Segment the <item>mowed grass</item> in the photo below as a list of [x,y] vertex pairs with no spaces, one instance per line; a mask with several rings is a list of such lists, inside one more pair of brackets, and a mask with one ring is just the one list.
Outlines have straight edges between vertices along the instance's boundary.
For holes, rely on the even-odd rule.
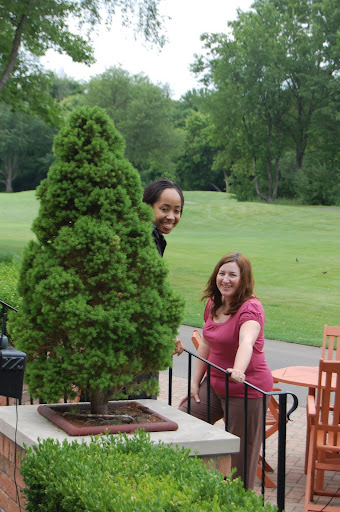
[[[202,326],[204,305],[200,302],[201,292],[217,261],[229,251],[240,251],[247,255],[252,262],[255,278],[255,292],[262,302],[266,313],[265,337],[272,339],[320,346],[322,338],[323,324],[340,325],[340,209],[332,208],[307,207],[260,203],[239,203],[223,192],[185,192],[185,206],[180,224],[167,238],[168,244],[165,255],[169,270],[169,277],[173,287],[186,301],[183,323],[195,326]],[[15,194],[1,194],[0,213],[0,247],[21,254],[24,246],[34,235],[30,229],[32,221],[37,214],[39,205],[33,192],[23,192]]]
[[2,253],[11,252],[18,255],[21,255],[25,246],[30,239],[35,238],[31,228],[32,222],[37,215],[39,206],[39,202],[36,198],[34,190],[10,194],[6,193],[0,193],[0,250]]
[[223,193],[211,192],[185,192],[186,203],[180,225],[167,237],[168,243],[165,255],[170,271],[170,278],[174,287],[186,300],[184,324],[202,326],[203,305],[200,301],[202,291],[219,258],[230,251],[238,251],[246,254],[252,263],[255,277],[255,292],[262,302],[266,313],[265,334],[267,338],[313,345],[321,345],[324,324],[340,326],[340,209],[312,207],[290,206],[261,203],[240,203]]

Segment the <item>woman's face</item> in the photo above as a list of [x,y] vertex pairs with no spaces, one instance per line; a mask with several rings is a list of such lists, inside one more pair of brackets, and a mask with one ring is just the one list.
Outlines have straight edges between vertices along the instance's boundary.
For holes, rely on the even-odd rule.
[[154,212],[154,221],[161,233],[165,234],[169,234],[172,230],[178,223],[180,219],[181,215],[181,198],[179,194],[176,189],[172,188],[165,188],[162,192],[158,200],[152,205]]
[[221,266],[216,277],[216,283],[217,287],[221,294],[223,299],[228,300],[233,296],[239,286],[241,278],[241,274],[240,269],[236,262],[228,262]]

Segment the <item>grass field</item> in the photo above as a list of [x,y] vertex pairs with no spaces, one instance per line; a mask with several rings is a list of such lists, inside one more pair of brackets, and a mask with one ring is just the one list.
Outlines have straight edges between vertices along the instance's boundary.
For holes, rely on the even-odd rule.
[[[179,225],[167,238],[168,244],[164,257],[168,264],[170,280],[175,290],[187,299],[183,323],[202,327],[203,305],[200,301],[201,292],[218,259],[229,251],[240,251],[247,255],[253,264],[255,279],[255,292],[264,305],[266,316],[265,336],[268,338],[320,346],[324,324],[340,326],[340,209],[281,205],[260,203],[239,203],[222,192],[185,192],[186,202],[182,219]],[[25,244],[33,236],[30,227],[39,207],[33,192],[22,192],[15,194],[1,194],[0,211],[0,249],[21,253]]]

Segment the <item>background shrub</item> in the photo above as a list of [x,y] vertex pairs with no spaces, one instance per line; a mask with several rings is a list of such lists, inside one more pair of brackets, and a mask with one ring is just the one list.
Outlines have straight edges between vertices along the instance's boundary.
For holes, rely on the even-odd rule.
[[340,205],[340,173],[339,169],[330,167],[323,164],[319,164],[307,161],[298,172],[294,181],[297,193],[299,197],[304,204],[319,205]]

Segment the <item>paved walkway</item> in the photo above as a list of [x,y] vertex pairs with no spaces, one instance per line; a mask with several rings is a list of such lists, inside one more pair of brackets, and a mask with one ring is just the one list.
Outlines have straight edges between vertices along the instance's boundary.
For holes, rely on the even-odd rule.
[[[298,407],[291,417],[292,421],[288,422],[287,427],[286,462],[286,484],[285,507],[286,512],[303,512],[306,478],[304,472],[305,442],[306,440],[306,411],[304,407]],[[267,440],[266,449],[266,459],[275,472],[269,475],[275,483],[277,476],[276,470],[277,466],[277,434],[275,434]],[[179,377],[174,377],[173,382],[172,405],[177,406],[181,397],[186,394],[186,389],[187,383],[186,379]],[[168,378],[166,373],[160,373],[160,384],[161,392],[158,399],[168,402]],[[336,492],[340,487],[340,474],[335,474],[329,473],[327,476],[328,487]],[[271,489],[265,488],[265,500],[270,502],[276,505],[276,489]],[[261,486],[258,480],[255,488],[257,492],[261,493]],[[319,498],[318,500],[324,504],[328,503],[329,498]],[[331,504],[340,506],[340,500],[333,499]],[[220,428],[225,428],[222,420],[215,425]]]

